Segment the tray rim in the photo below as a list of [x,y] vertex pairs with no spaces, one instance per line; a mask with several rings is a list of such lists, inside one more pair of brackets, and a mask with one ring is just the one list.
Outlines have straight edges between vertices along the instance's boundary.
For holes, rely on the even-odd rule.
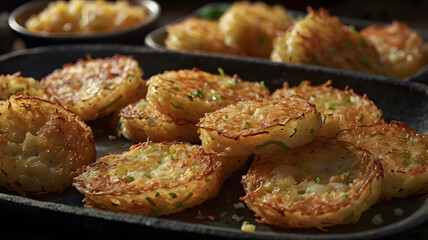
[[[137,224],[149,228],[153,228],[158,230],[183,231],[189,234],[196,233],[220,237],[232,237],[244,239],[343,239],[378,238],[388,236],[397,233],[402,233],[428,221],[428,198],[426,198],[423,204],[409,216],[391,224],[368,230],[358,232],[346,233],[322,234],[309,234],[278,232],[260,232],[250,233],[244,232],[238,229],[194,223],[183,222],[181,221],[163,218],[157,218],[141,216],[95,209],[89,209],[82,207],[48,201],[44,201],[6,193],[0,192],[0,202],[7,202],[36,208],[81,216],[100,218],[104,220],[117,222],[119,221],[131,224]],[[35,54],[42,54],[46,52],[66,52],[76,50],[94,52],[109,50],[125,51],[137,54],[157,53],[162,54],[178,54],[201,57],[201,54],[185,53],[178,53],[173,51],[152,49],[130,45],[114,44],[71,44],[67,45],[60,45],[40,47],[20,50],[0,55],[0,63],[8,60],[12,58]],[[367,78],[371,80],[393,84],[425,92],[428,97],[428,86],[419,83],[409,82],[391,78],[360,73],[336,71],[335,69],[327,70],[323,68],[315,69],[297,65],[289,67],[314,71],[332,72],[331,73],[345,76],[350,75]],[[254,59],[245,59],[228,56],[213,56],[205,53],[205,57],[223,59],[230,59],[231,61],[252,62],[275,65],[278,63]]]

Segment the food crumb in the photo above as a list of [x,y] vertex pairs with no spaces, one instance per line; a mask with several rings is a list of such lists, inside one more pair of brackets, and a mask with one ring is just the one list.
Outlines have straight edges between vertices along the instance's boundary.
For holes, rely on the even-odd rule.
[[238,202],[240,203],[233,204],[234,209],[246,208],[245,207],[245,206],[242,202]]
[[398,208],[394,209],[393,209],[395,217],[396,216],[403,216],[404,211],[402,210],[404,209]]
[[110,140],[114,140],[118,137],[112,135],[108,135],[108,139]]
[[234,214],[231,216],[233,217],[231,218],[237,222],[239,222],[243,220],[244,218],[244,216],[239,216],[235,214]]
[[377,225],[381,225],[383,221],[381,214],[375,214],[377,215],[373,216],[372,221],[373,224]]
[[241,231],[248,232],[255,232],[256,226],[254,224],[250,224],[248,221],[244,221],[241,226]]

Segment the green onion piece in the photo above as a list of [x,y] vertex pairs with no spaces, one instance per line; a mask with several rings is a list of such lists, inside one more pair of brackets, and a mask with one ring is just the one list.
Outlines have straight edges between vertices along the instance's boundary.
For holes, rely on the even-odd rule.
[[174,199],[178,196],[174,193],[169,193],[169,195],[170,195],[172,199]]
[[343,219],[343,222],[348,223],[346,222],[350,222],[353,218],[354,217],[354,213],[352,211],[352,213]]
[[144,176],[150,179],[153,178],[147,173],[145,173]]
[[297,191],[298,194],[301,195],[306,193],[305,190],[301,190]]
[[362,114],[360,114],[360,120],[363,120],[364,119],[364,115]]
[[263,82],[265,81],[261,81],[260,84],[262,87],[266,87],[265,83]]
[[153,206],[155,206],[155,203],[152,201],[154,200],[152,200],[148,197],[144,198]]
[[162,164],[164,162],[161,160],[156,162],[159,164]]
[[175,90],[179,90],[179,88],[180,87],[176,86],[171,87]]
[[360,64],[364,66],[369,67],[370,65],[367,61],[363,60],[360,60]]
[[349,200],[349,196],[347,195],[346,195],[341,199],[344,201],[345,201]]
[[192,97],[196,97],[203,98],[203,94],[202,96],[203,91],[199,89],[196,89],[194,93],[190,93],[189,96]]
[[107,86],[103,88],[105,89],[103,90],[113,90]]
[[316,183],[319,184],[320,184],[321,180],[321,178],[319,177],[316,178]]
[[132,181],[134,181],[135,180],[133,176],[127,176],[128,179]]
[[348,171],[346,172],[342,175],[346,178],[350,177],[350,176],[354,174],[350,171]]
[[219,93],[215,93],[213,96],[213,100],[215,100],[219,99],[223,100],[226,98]]
[[184,107],[179,105],[175,105],[174,103],[170,102],[171,106],[172,106],[177,109],[184,109]]
[[177,209],[178,208],[182,207],[184,202],[190,199],[193,194],[193,192],[191,192],[184,198],[186,199],[184,199],[179,203],[175,206],[173,210]]
[[272,144],[277,146],[281,148],[285,151],[287,151],[291,150],[291,148],[282,142],[280,141],[273,140],[269,141],[265,143],[258,145],[254,148],[257,150],[263,148]]
[[314,134],[315,133],[315,129],[311,128],[310,130],[310,134]]
[[162,209],[157,209],[159,210],[154,210],[148,215],[151,217],[157,217],[162,211]]
[[410,154],[406,153],[405,152],[404,156],[407,160],[408,159],[410,158]]
[[177,158],[176,158],[172,153],[171,156],[171,160],[174,161],[179,159]]
[[154,123],[156,121],[152,119],[149,119],[148,122],[150,123]]
[[225,78],[225,73],[223,69],[219,67],[218,70],[219,74],[224,78]]
[[24,91],[24,89],[22,88],[18,89],[14,89],[12,92],[12,94],[16,94],[18,92]]
[[407,165],[410,165],[412,163],[408,160],[406,159],[402,161],[404,162],[403,163]]
[[100,110],[99,112],[102,112],[113,106],[115,104],[124,96],[121,95],[118,97],[109,104]]
[[219,19],[221,15],[225,12],[226,9],[212,9],[214,10],[209,10],[204,12],[201,14],[201,18],[209,20],[214,20]]
[[384,133],[377,133],[375,134],[369,135],[369,137],[375,137],[377,135],[381,135],[382,136],[386,134]]

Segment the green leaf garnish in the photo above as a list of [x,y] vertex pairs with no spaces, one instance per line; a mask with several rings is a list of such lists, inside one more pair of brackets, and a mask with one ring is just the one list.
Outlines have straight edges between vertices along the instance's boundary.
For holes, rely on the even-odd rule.
[[118,97],[109,104],[100,110],[99,112],[102,112],[106,110],[116,104],[123,96],[121,95]]
[[352,211],[352,213],[343,219],[343,222],[348,223],[346,222],[350,222],[353,218],[354,217],[354,213]]
[[297,191],[298,194],[301,195],[306,193],[305,190],[301,190]]
[[219,67],[218,70],[219,74],[224,78],[225,78],[225,73],[223,69]]
[[147,202],[148,202],[153,206],[155,206],[155,203],[152,201],[154,200],[152,200],[148,197],[145,198]]
[[175,105],[174,103],[170,102],[171,106],[172,106],[177,109],[184,109],[184,107],[180,105]]
[[189,96],[192,97],[196,97],[203,98],[203,94],[202,96],[203,91],[199,89],[196,89],[194,93],[190,93]]
[[285,151],[287,151],[291,150],[291,148],[282,142],[280,141],[273,140],[266,142],[262,144],[256,146],[255,149],[257,150],[263,148],[272,144],[277,146],[281,148]]

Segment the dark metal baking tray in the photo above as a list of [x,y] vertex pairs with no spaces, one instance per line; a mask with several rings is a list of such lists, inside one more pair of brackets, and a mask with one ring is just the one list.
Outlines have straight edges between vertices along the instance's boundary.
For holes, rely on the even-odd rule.
[[[25,219],[37,219],[37,224],[49,224],[50,227],[59,225],[59,229],[81,230],[86,229],[92,232],[105,234],[125,232],[147,237],[185,237],[189,239],[217,239],[222,238],[245,239],[364,239],[390,237],[400,233],[404,233],[428,221],[428,209],[427,194],[400,200],[379,203],[363,214],[362,218],[355,224],[328,228],[327,233],[317,229],[295,230],[283,229],[255,222],[253,215],[248,209],[234,209],[233,204],[239,202],[239,197],[243,196],[244,192],[240,183],[241,177],[245,172],[245,168],[226,181],[219,196],[201,205],[170,216],[156,218],[84,208],[81,202],[83,198],[72,186],[62,193],[49,194],[42,197],[24,197],[0,188],[0,208],[4,216],[16,217],[19,225]],[[86,58],[86,54],[91,54],[92,58],[112,56],[116,54],[132,55],[141,65],[146,79],[155,74],[168,70],[186,69],[196,67],[209,72],[216,73],[219,66],[228,74],[237,74],[247,81],[262,81],[272,90],[280,88],[285,81],[294,86],[304,80],[310,80],[316,85],[332,78],[334,87],[343,88],[348,85],[360,94],[366,93],[383,112],[386,121],[400,120],[410,127],[424,134],[428,134],[428,86],[422,84],[364,74],[339,71],[332,69],[302,66],[294,66],[260,60],[202,54],[181,53],[123,45],[62,45],[36,48],[13,52],[0,56],[0,73],[9,74],[20,71],[23,76],[31,76],[39,80],[54,70],[69,62],[74,62],[80,58]],[[93,129],[98,157],[114,152],[123,151],[132,144],[122,138],[109,140],[107,136],[112,133],[104,119],[88,123]],[[241,223],[232,220],[233,213],[257,225],[255,234],[240,231]],[[372,217],[380,212],[384,221],[379,227],[371,223]],[[215,216],[215,220],[199,220],[195,218],[198,214]],[[393,208],[401,208],[405,211],[402,217],[394,216]]]
[[[165,42],[166,36],[167,38],[166,26],[163,26],[148,33],[145,37],[144,41],[146,46],[156,49],[166,49]],[[216,10],[223,10],[227,9],[230,5],[230,3],[213,3],[207,4],[189,14],[179,18],[168,24],[174,24],[182,21],[188,18],[193,16],[202,17],[208,12]],[[347,25],[354,25],[357,29],[361,29],[374,24],[383,25],[391,24],[388,22],[384,22],[369,20],[347,17],[342,16],[338,16],[341,22]],[[416,82],[420,82],[428,84],[428,65],[416,74],[408,78],[407,80]],[[412,28],[416,31],[421,35],[424,41],[428,41],[428,29]],[[294,17],[304,17],[306,14],[306,12],[299,11],[287,9]],[[219,54],[211,53],[210,54],[217,55]]]

